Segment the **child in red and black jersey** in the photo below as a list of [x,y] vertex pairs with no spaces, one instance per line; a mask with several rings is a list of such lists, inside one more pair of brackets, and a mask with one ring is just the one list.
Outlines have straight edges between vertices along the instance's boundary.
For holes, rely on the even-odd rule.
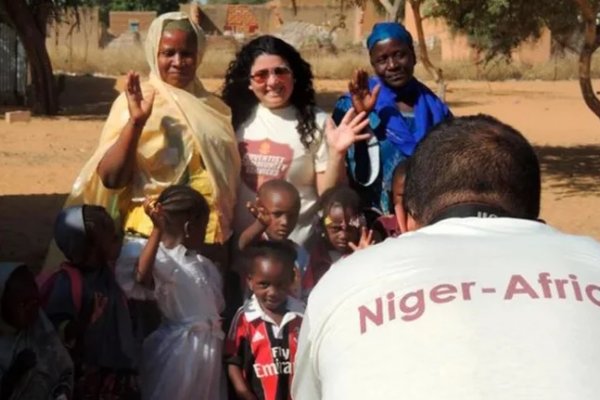
[[303,304],[288,294],[294,278],[295,249],[285,242],[273,242],[261,241],[244,250],[244,258],[247,262],[249,288],[254,294],[238,311],[233,321],[225,346],[225,354],[229,377],[235,392],[240,400],[290,400],[290,390],[298,336],[304,310]]

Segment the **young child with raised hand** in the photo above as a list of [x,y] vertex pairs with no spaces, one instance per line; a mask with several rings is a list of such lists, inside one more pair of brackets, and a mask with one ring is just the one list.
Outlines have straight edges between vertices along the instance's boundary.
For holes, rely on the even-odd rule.
[[110,216],[102,206],[84,205],[64,208],[56,219],[54,229],[55,240],[66,259],[59,270],[42,285],[42,299],[45,310],[69,350],[75,365],[75,398],[90,399],[110,398],[119,399],[139,399],[139,388],[137,384],[137,363],[139,354],[134,341],[130,316],[125,296],[116,282],[113,271],[114,264],[119,254],[121,239]]
[[256,203],[247,203],[247,208],[255,218],[254,222],[241,233],[238,244],[241,251],[248,246],[260,240],[277,241],[285,241],[293,246],[297,254],[295,264],[295,278],[291,290],[296,297],[300,297],[300,283],[308,265],[309,257],[305,249],[287,238],[296,226],[300,210],[300,196],[298,190],[288,181],[281,179],[275,179],[268,181],[261,185],[257,194]]
[[40,308],[40,294],[33,274],[26,265],[15,263],[0,263],[0,400],[66,400],[72,398],[73,380],[73,366],[67,350],[63,347],[52,325]]
[[230,381],[239,399],[248,400],[290,400],[290,391],[299,330],[304,312],[304,304],[288,294],[294,278],[294,264],[296,256],[293,248],[287,242],[261,241],[246,249],[243,254],[247,269],[247,283],[253,295],[238,311],[234,319],[226,341],[225,356]]
[[222,294],[222,279],[216,266],[198,252],[204,239],[209,213],[209,206],[201,194],[187,186],[175,185],[164,190],[156,200],[147,199],[144,207],[154,226],[136,266],[136,281],[153,290],[163,318],[162,325],[144,341],[140,375],[142,398],[157,400],[221,399],[225,398],[225,388],[222,384],[222,343],[224,335],[221,329],[220,314],[224,306]]
[[347,186],[337,186],[325,191],[321,198],[322,210],[322,217],[320,218],[316,236],[310,248],[309,259],[309,265],[302,281],[302,292],[306,296],[329,269],[333,263],[357,250],[367,247],[372,244],[372,231],[367,229],[365,219],[360,210],[360,199],[357,193]]

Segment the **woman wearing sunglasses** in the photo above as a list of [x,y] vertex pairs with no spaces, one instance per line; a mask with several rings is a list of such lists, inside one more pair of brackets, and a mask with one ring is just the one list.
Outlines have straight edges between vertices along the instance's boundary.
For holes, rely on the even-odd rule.
[[301,199],[301,208],[297,226],[289,238],[303,246],[310,234],[312,219],[317,210],[317,200],[319,195],[345,178],[344,160],[347,149],[355,142],[367,139],[371,136],[363,131],[368,123],[365,112],[357,115],[351,108],[337,126],[316,105],[312,81],[313,77],[310,66],[293,47],[280,39],[266,35],[252,40],[243,47],[231,63],[227,72],[223,94],[224,101],[231,107],[233,123],[242,160],[241,179],[234,221],[234,231],[240,232],[253,222],[254,217],[246,208],[247,202],[254,201],[259,187],[265,182],[272,179],[286,179],[298,189]]

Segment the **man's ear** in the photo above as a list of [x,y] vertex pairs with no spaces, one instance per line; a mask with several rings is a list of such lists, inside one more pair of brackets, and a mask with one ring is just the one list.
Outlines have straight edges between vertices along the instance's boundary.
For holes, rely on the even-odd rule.
[[395,204],[394,209],[399,228],[401,233],[405,233],[408,232],[413,231],[420,228],[420,226],[416,220],[411,216],[409,212],[406,211],[402,204]]
[[407,214],[402,204],[395,204],[394,206],[394,210],[398,225],[401,233],[405,233],[408,231],[407,226]]
[[409,213],[407,216],[407,231],[409,232],[414,231],[422,227],[420,223],[413,218]]

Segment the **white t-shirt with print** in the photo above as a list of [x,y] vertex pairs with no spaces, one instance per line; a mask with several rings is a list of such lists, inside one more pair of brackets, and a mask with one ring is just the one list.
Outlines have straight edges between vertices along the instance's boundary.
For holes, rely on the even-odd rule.
[[311,294],[301,330],[292,392],[294,400],[343,399],[442,399],[446,400],[501,399],[596,399],[600,390],[597,368],[600,362],[600,243],[590,238],[567,235],[539,222],[507,218],[489,219],[456,218],[446,220],[358,252],[342,260],[323,277]]
[[300,217],[297,226],[289,238],[302,246],[309,236],[312,220],[317,211],[318,195],[316,185],[316,174],[326,170],[328,158],[328,152],[324,129],[327,114],[319,109],[315,109],[317,129],[314,141],[308,149],[302,144],[297,128],[296,110],[293,106],[271,110],[259,104],[252,115],[248,119],[236,132],[238,144],[242,161],[241,178],[234,220],[234,229],[238,235],[253,222],[254,218],[245,206],[248,201],[255,202],[257,189],[265,182],[272,179],[286,179],[298,189],[301,199]]

